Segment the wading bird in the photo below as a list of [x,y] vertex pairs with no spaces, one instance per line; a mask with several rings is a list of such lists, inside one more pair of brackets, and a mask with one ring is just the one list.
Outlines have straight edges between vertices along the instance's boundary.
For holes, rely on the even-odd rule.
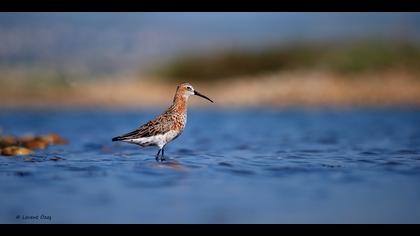
[[112,141],[121,141],[139,145],[143,147],[150,146],[156,146],[160,148],[156,156],[156,161],[162,160],[160,161],[166,160],[164,156],[164,146],[175,139],[181,134],[185,127],[187,122],[187,103],[190,96],[196,95],[206,99],[213,103],[211,99],[206,96],[199,93],[188,83],[184,83],[177,86],[177,89],[173,100],[173,104],[163,113],[152,120],[141,126],[137,129],[129,133],[119,136],[113,138]]

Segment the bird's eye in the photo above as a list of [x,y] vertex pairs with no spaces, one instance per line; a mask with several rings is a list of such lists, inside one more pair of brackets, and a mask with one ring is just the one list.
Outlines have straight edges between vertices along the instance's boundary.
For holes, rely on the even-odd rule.
[[188,90],[192,91],[192,87],[187,87]]

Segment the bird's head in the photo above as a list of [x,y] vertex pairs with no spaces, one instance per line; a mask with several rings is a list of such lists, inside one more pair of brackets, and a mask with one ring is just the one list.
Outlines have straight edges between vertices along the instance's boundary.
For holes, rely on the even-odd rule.
[[183,83],[179,85],[178,84],[177,90],[177,94],[182,96],[186,99],[188,99],[190,96],[195,95],[199,96],[208,100],[213,103],[214,103],[211,99],[195,90],[191,84],[187,83]]

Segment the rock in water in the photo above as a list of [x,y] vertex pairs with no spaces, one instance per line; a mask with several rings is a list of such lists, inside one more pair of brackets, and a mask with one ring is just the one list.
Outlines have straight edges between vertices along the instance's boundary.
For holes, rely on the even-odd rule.
[[42,136],[41,135],[41,139],[45,140],[50,144],[58,144],[63,145],[61,144],[65,144],[69,143],[63,138],[56,134],[50,134]]
[[44,149],[48,147],[48,142],[40,138],[35,138],[35,139],[22,142],[23,146],[30,149]]
[[4,136],[0,138],[0,148],[3,147],[13,146],[18,144],[18,139],[16,137],[12,136]]
[[32,150],[26,148],[14,146],[10,146],[1,149],[1,155],[7,156],[24,155],[28,155],[32,153]]

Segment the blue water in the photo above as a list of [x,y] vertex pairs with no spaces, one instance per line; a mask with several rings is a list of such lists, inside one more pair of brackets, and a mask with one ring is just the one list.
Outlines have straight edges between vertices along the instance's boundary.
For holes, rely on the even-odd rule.
[[[70,144],[62,146],[51,146],[45,150],[34,152],[31,162],[22,157],[0,157],[0,223],[420,223],[420,109],[387,109],[309,110],[290,109],[282,110],[259,109],[241,110],[217,110],[211,111],[192,109],[189,114],[187,128],[179,138],[167,146],[164,153],[171,161],[162,164],[154,161],[157,148],[142,149],[134,145],[110,142],[112,137],[129,131],[156,115],[159,111],[118,112],[104,111],[0,111],[0,125],[4,133],[14,135],[57,133],[68,139]],[[64,159],[56,161],[48,160],[55,155]]]

